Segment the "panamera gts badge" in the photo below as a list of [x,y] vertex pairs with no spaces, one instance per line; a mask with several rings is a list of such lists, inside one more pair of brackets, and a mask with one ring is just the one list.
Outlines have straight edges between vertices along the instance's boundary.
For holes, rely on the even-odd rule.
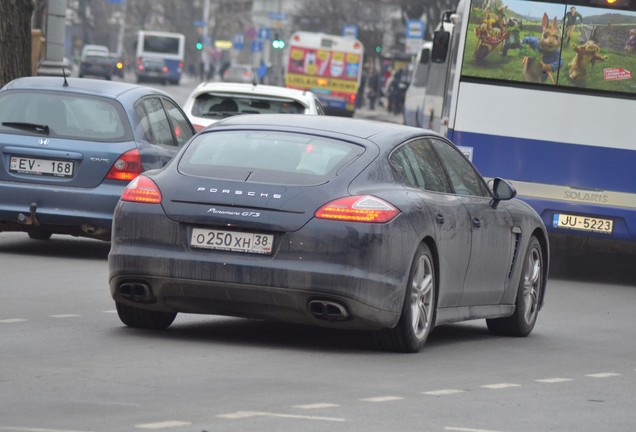
[[252,217],[257,218],[261,216],[261,212],[251,212],[247,211],[241,212],[237,211],[219,210],[215,208],[211,208],[206,212],[208,213],[217,214],[215,215],[233,216]]
[[38,142],[39,145],[43,146],[47,146],[49,142],[49,139],[47,138],[40,138]]

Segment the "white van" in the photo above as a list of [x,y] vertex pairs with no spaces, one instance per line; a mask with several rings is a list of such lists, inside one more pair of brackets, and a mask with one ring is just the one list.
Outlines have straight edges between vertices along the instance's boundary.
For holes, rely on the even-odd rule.
[[409,86],[406,92],[403,111],[404,117],[404,124],[417,127],[425,127],[423,124],[423,112],[424,100],[426,93],[426,85],[430,60],[430,55],[432,47],[432,42],[428,41],[424,41],[420,50],[416,56],[413,67],[413,71]]

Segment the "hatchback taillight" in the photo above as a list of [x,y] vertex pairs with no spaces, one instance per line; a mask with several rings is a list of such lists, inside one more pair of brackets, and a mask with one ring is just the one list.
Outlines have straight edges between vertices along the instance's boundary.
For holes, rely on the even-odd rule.
[[136,148],[121,155],[115,163],[114,163],[106,177],[108,179],[120,180],[125,181],[130,181],[139,175],[143,171],[140,153]]
[[127,185],[122,194],[121,199],[123,201],[153,204],[159,204],[162,200],[161,192],[155,182],[146,176],[140,175]]
[[374,223],[382,223],[390,221],[400,213],[398,209],[382,199],[369,195],[362,196],[353,196],[341,198],[327,203],[315,212],[315,218],[355,222]]

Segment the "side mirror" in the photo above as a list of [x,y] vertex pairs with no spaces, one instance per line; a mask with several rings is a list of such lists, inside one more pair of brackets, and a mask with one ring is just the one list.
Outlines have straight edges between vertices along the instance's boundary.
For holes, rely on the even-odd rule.
[[491,186],[494,198],[492,202],[492,207],[496,208],[499,202],[502,201],[509,200],[515,197],[517,194],[516,190],[512,184],[505,180],[500,178],[493,178]]
[[442,29],[434,31],[432,54],[431,52],[431,59],[433,63],[445,63],[448,53],[450,44],[450,32]]
[[419,63],[422,64],[428,64],[430,61],[431,53],[430,49],[427,48],[422,50]]

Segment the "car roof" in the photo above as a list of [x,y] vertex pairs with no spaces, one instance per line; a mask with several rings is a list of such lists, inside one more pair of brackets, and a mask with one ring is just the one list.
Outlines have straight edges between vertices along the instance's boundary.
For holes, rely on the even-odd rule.
[[112,81],[83,78],[75,78],[67,77],[66,80],[69,86],[64,86],[64,77],[51,77],[37,76],[35,77],[24,77],[15,79],[3,87],[1,91],[8,90],[30,90],[34,89],[95,95],[117,99],[128,93],[149,94],[159,94],[170,98],[168,94],[160,90],[129,83],[118,81]]
[[199,85],[193,92],[193,97],[210,92],[222,92],[235,93],[249,95],[274,96],[285,97],[302,100],[308,100],[312,98],[313,93],[306,91],[283,87],[248,83],[214,82],[207,82]]
[[312,116],[297,114],[260,114],[228,117],[215,123],[207,130],[212,131],[222,128],[233,128],[238,127],[242,128],[267,129],[271,128],[283,131],[313,133],[327,134],[333,136],[347,136],[361,140],[366,139],[378,143],[383,142],[389,144],[403,141],[416,136],[441,136],[430,130],[380,121],[331,116]]

